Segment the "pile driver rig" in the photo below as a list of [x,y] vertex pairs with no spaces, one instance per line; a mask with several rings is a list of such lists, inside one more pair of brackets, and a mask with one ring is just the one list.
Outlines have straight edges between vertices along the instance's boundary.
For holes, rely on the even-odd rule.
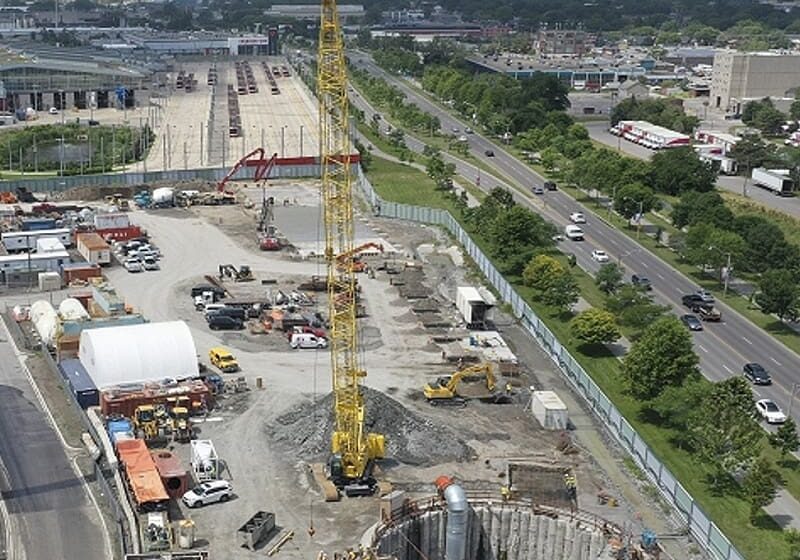
[[329,316],[335,427],[332,438],[332,454],[328,462],[328,476],[333,484],[348,495],[371,494],[377,485],[372,473],[373,461],[384,456],[385,440],[382,434],[364,433],[365,408],[361,385],[366,373],[361,363],[356,314],[356,271],[353,259],[340,259],[340,255],[351,254],[354,247],[354,226],[352,166],[347,79],[343,39],[335,0],[322,0],[318,52],[317,79],[322,177],[322,189]]

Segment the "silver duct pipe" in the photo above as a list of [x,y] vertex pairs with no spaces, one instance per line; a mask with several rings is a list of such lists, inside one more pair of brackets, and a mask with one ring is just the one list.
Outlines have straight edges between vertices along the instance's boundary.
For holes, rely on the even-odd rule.
[[448,513],[447,518],[445,560],[465,560],[466,552],[466,539],[469,507],[464,490],[459,485],[453,484],[449,484],[444,490],[444,497],[446,501]]

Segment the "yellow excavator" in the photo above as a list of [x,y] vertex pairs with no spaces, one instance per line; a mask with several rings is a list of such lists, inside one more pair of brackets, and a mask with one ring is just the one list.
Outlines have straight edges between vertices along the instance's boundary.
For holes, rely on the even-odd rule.
[[[465,406],[469,399],[478,399],[494,403],[507,403],[511,401],[513,395],[510,385],[507,385],[504,391],[497,391],[497,383],[491,363],[482,363],[462,369],[449,376],[440,377],[434,385],[426,384],[423,389],[424,396],[432,406],[442,405],[451,406]],[[459,386],[464,382],[478,381],[483,379],[481,393],[469,395],[464,391],[459,391]]]
[[189,411],[187,407],[181,406],[172,407],[171,413],[173,428],[173,440],[186,443],[191,440],[193,436],[193,430],[191,421],[189,417]]
[[167,421],[168,417],[163,407],[157,407],[153,405],[140,405],[135,409],[133,421],[137,436],[148,442],[155,443],[166,440],[168,433]]

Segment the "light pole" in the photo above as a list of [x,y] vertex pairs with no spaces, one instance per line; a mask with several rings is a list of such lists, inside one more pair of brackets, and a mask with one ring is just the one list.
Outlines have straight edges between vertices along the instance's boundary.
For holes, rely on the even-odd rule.
[[611,209],[612,210],[616,194],[616,184],[614,184],[612,190],[612,194],[611,198],[607,207],[608,210],[607,215],[610,220]]
[[282,126],[281,129],[281,158],[285,158],[285,130],[286,126]]
[[303,145],[304,129],[303,125],[300,125],[300,132],[299,145],[300,157],[304,156],[303,155]]
[[789,409],[787,417],[792,418],[792,411],[795,398],[797,392],[800,387],[800,383],[793,383],[791,392]]

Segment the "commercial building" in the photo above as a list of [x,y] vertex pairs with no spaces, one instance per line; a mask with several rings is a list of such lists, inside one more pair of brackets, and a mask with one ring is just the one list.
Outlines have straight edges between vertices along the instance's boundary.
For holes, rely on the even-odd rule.
[[[267,17],[279,19],[316,20],[320,19],[320,8],[319,4],[312,4],[276,4],[271,6],[265,13]],[[366,13],[363,5],[357,4],[338,4],[337,8],[340,20],[345,22],[362,19]]]
[[576,29],[572,30],[562,29],[542,29],[538,31],[534,46],[540,55],[552,55],[583,56],[587,51],[587,34],[582,30]]
[[656,150],[686,146],[690,144],[691,138],[687,135],[644,121],[619,121],[616,126],[610,128],[611,133],[643,146],[647,148]]
[[740,113],[744,104],[749,100],[760,99],[765,97],[784,98],[794,98],[796,90],[800,85],[800,54],[795,54],[772,52],[746,53],[731,51],[720,51],[715,54],[710,98],[712,107],[735,114]]
[[131,33],[126,36],[127,42],[136,48],[158,55],[229,55],[234,56],[249,55],[275,55],[279,54],[277,29],[270,29],[267,35],[258,34],[233,36],[209,32],[175,33]]

